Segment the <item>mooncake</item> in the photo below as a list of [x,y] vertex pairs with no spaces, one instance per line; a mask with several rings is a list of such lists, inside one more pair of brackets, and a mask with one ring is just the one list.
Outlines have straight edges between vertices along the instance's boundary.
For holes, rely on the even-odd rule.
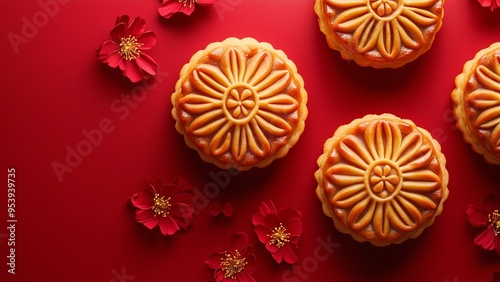
[[444,0],[320,0],[316,0],[314,8],[318,18],[320,30],[326,35],[326,40],[330,48],[341,52],[342,59],[353,60],[361,66],[370,66],[374,68],[398,68],[416,59],[424,53],[429,50],[441,25],[444,14]]
[[198,51],[182,69],[171,98],[173,106],[172,113],[177,131],[183,135],[186,145],[197,151],[202,159],[223,169],[233,168],[242,171],[255,167],[266,167],[274,160],[285,156],[291,147],[295,145],[305,128],[305,122],[308,112],[306,105],[308,98],[303,79],[298,73],[296,66],[283,51],[274,49],[271,44],[258,41],[252,38],[229,38],[223,41],[211,43],[203,50]]
[[451,95],[454,107],[454,116],[457,122],[457,126],[461,132],[465,141],[471,144],[473,150],[478,153],[483,155],[486,162],[493,164],[500,164],[500,43],[496,42],[489,47],[479,51],[473,59],[465,63],[462,73],[456,77],[455,82],[456,86]]
[[401,243],[408,239],[417,237],[434,222],[436,216],[442,212],[444,202],[448,196],[448,173],[445,166],[446,162],[445,156],[441,153],[440,144],[425,130],[416,126],[411,120],[402,119],[390,114],[368,115],[349,124],[340,126],[324,145],[324,152],[318,159],[319,169],[314,173],[318,183],[316,194],[321,202],[324,213],[333,219],[334,226],[341,232],[351,235],[358,242],[369,242],[376,246],[384,246]]

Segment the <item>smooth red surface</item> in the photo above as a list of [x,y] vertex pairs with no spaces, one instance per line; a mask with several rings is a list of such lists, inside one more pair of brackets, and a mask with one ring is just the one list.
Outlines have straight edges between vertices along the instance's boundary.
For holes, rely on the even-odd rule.
[[[467,145],[454,125],[450,95],[454,87],[454,79],[476,52],[500,40],[500,11],[491,12],[473,0],[446,0],[443,25],[431,49],[416,61],[397,70],[373,70],[342,60],[338,52],[329,49],[317,23],[312,0],[219,0],[219,6],[197,7],[192,16],[176,15],[167,21],[158,15],[159,0],[28,1],[4,2],[0,29],[2,64],[0,106],[1,118],[0,192],[0,281],[171,281],[211,281],[213,273],[203,262],[215,246],[226,246],[232,233],[242,230],[248,234],[259,265],[254,277],[260,281],[491,281],[494,271],[500,271],[500,257],[472,244],[477,231],[466,222],[465,210],[468,203],[481,205],[483,197],[491,190],[499,189],[500,167],[488,164]],[[309,94],[309,115],[303,135],[287,156],[268,167],[232,175],[200,160],[196,152],[185,146],[182,136],[175,131],[170,99],[180,69],[198,49],[230,36],[256,38],[284,51],[296,64]],[[450,195],[434,224],[419,237],[400,245],[378,248],[366,243],[359,243],[336,231],[330,219],[325,216],[315,195],[316,182],[313,175],[324,141],[332,135],[337,127],[367,114],[386,112],[412,120],[419,126],[428,129],[440,143],[448,161]],[[190,229],[170,237],[163,237],[157,229],[150,231],[135,221],[133,212],[126,204],[127,198],[144,187],[147,177],[161,176],[170,181],[178,174],[189,180],[212,201],[231,201],[235,208],[233,218],[211,218],[206,202],[198,202],[199,210]],[[108,38],[116,17],[123,14],[142,17],[158,37],[157,45],[149,52],[159,63],[158,83],[136,101],[129,98],[138,89],[117,71],[99,63],[95,57],[95,49]],[[256,238],[250,219],[262,201],[269,198],[280,208],[291,207],[303,212],[304,232],[299,243],[297,267],[278,265]],[[16,168],[16,275],[8,274],[7,169]],[[54,162],[65,164],[69,151],[79,147],[87,153],[59,180],[52,166]],[[24,30],[26,36],[16,52],[7,34],[22,35],[26,22],[36,23],[35,30]],[[89,148],[84,148],[85,133],[98,129],[104,134]],[[57,3],[48,15],[39,3]],[[329,240],[332,244],[328,250],[322,247]]]

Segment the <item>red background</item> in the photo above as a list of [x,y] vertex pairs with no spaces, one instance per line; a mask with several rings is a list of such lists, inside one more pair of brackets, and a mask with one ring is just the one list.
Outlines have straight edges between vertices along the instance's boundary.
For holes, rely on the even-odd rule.
[[[4,178],[0,191],[0,281],[184,281],[212,281],[212,272],[203,263],[214,247],[226,245],[232,232],[242,231],[248,234],[257,258],[256,281],[490,281],[494,271],[500,271],[500,257],[472,244],[477,231],[466,222],[465,210],[468,203],[480,205],[487,192],[499,188],[499,166],[489,165],[466,144],[454,124],[450,94],[464,63],[473,58],[476,52],[500,40],[500,11],[491,12],[473,0],[446,0],[444,23],[431,49],[416,61],[397,70],[373,70],[342,60],[338,52],[328,48],[324,36],[319,30],[312,0],[220,0],[218,6],[198,7],[191,16],[177,15],[166,21],[157,12],[160,0],[24,1],[4,2],[0,30],[0,53],[2,57],[0,108],[1,116],[0,179]],[[170,97],[180,69],[198,49],[231,36],[256,38],[284,51],[296,63],[309,95],[309,113],[304,134],[285,158],[275,161],[268,167],[232,175],[200,160],[196,152],[188,148],[173,126]],[[419,237],[403,244],[380,248],[357,242],[335,230],[330,219],[325,216],[315,195],[316,182],[313,175],[324,142],[341,125],[370,113],[380,114],[385,112],[412,120],[419,126],[428,129],[440,143],[448,161],[450,195],[434,224]],[[147,177],[161,176],[169,180],[180,174],[202,191],[207,187],[220,187],[212,202],[231,201],[236,209],[232,218],[211,218],[204,203],[189,230],[167,237],[161,235],[158,229],[149,230],[135,221],[133,212],[126,204],[126,199],[145,186]],[[127,100],[136,88],[120,72],[98,62],[94,50],[107,39],[117,15],[142,16],[158,38],[157,45],[148,53],[159,62],[159,83],[137,100]],[[262,201],[271,198],[278,208],[292,207],[302,212],[304,231],[299,243],[297,267],[278,265],[258,241],[251,225],[251,217]],[[16,275],[8,274],[7,168],[16,168]],[[59,181],[52,165],[55,161],[65,165],[68,152],[79,147],[87,152]],[[107,123],[101,141],[84,150],[85,132],[100,128],[102,122]],[[336,245],[328,254],[319,242],[328,240]],[[26,39],[17,45],[11,43],[12,33]],[[51,13],[44,11],[43,3],[53,3]]]

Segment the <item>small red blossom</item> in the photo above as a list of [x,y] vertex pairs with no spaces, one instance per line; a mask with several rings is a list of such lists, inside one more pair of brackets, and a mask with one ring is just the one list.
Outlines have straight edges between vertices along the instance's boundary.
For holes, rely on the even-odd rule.
[[215,4],[218,0],[163,0],[161,5],[158,10],[159,14],[165,18],[170,18],[174,13],[181,12],[187,15],[191,15],[195,8],[195,4],[206,5],[210,5]]
[[261,203],[257,213],[252,216],[252,222],[255,228],[254,229],[261,243],[265,244],[266,249],[270,252],[273,258],[280,264],[283,260],[290,264],[296,263],[298,259],[294,251],[297,247],[298,242],[303,230],[300,212],[291,208],[281,209],[277,210],[271,200],[268,200]]
[[483,204],[483,208],[480,208],[474,205],[468,205],[466,211],[467,219],[472,226],[478,228],[486,228],[475,237],[474,243],[486,250],[495,250],[500,255],[500,205],[500,198],[496,194],[492,192],[485,197]]
[[155,75],[157,70],[158,65],[155,60],[144,52],[151,49],[156,43],[156,34],[152,31],[145,31],[145,20],[137,16],[131,23],[128,15],[125,15],[117,17],[115,26],[110,33],[112,39],[104,42],[97,50],[97,57],[102,63],[106,63],[113,68],[119,67],[122,71],[124,76],[128,77],[133,82],[138,82],[150,75]]
[[251,251],[252,246],[248,244],[248,237],[244,232],[239,232],[232,235],[230,239],[229,248],[227,249],[215,248],[213,253],[206,258],[205,263],[210,269],[214,269],[214,279],[218,282],[234,282],[238,281],[243,282],[255,282],[255,280],[252,276],[256,269],[256,260],[255,256]]
[[484,7],[489,7],[490,9],[490,11],[494,11],[496,8],[500,7],[500,0],[478,0],[479,3]]
[[163,235],[171,235],[181,229],[186,230],[193,221],[194,205],[194,195],[192,192],[193,186],[187,181],[180,177],[176,177],[170,184],[164,184],[162,178],[159,179],[159,183],[155,185],[150,181],[148,187],[139,192],[134,194],[131,198],[132,205],[137,208],[135,213],[137,221],[143,224],[150,229],[159,226],[160,230]]
[[216,216],[220,214],[222,214],[227,217],[231,217],[233,214],[233,207],[231,203],[229,201],[224,204],[218,203],[212,203],[209,207],[209,211],[210,215],[215,217]]

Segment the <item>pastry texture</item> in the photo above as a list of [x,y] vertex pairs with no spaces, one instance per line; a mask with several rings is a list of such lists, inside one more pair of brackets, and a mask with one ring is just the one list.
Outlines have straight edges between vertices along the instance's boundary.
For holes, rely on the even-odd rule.
[[233,168],[244,171],[254,167],[265,167],[274,160],[285,156],[298,140],[304,129],[307,115],[307,95],[302,77],[298,73],[295,65],[283,51],[276,50],[268,43],[259,42],[252,38],[229,38],[223,41],[210,44],[203,50],[196,53],[182,69],[171,99],[173,106],[172,114],[176,122],[176,130],[184,136],[185,142],[191,148],[197,150],[201,158],[223,169]]
[[398,68],[416,59],[424,53],[429,50],[441,25],[444,14],[444,0],[316,0],[314,8],[318,18],[320,29],[326,36],[327,43],[332,49],[340,51],[342,58],[353,61],[362,66],[370,66],[376,68]]
[[418,237],[423,230],[434,222],[435,217],[442,212],[443,204],[448,196],[448,173],[445,166],[446,160],[440,149],[439,143],[425,130],[416,126],[412,121],[402,119],[390,114],[368,115],[338,128],[335,133],[324,145],[324,152],[318,159],[319,169],[314,173],[318,183],[316,193],[322,203],[324,213],[333,219],[334,225],[339,231],[349,234],[358,242],[368,241],[376,246],[385,246],[393,243],[398,244],[408,239]]
[[494,43],[489,47],[480,51],[476,54],[475,58],[465,63],[462,73],[456,77],[455,82],[456,86],[451,95],[454,106],[453,112],[457,122],[457,126],[462,133],[465,141],[471,144],[473,150],[478,153],[483,155],[487,162],[493,164],[500,164],[500,43]]

